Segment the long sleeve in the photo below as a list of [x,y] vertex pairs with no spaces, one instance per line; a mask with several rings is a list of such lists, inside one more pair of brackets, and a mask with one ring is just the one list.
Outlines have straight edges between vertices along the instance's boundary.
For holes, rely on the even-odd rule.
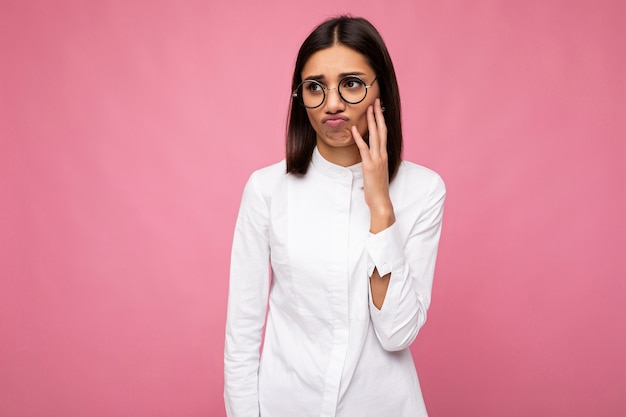
[[[385,350],[394,351],[405,349],[412,343],[425,322],[430,301],[437,252],[442,222],[444,200],[446,191],[444,183],[436,173],[431,179],[425,201],[418,199],[404,207],[402,212],[397,214],[397,223],[379,233],[370,235],[366,243],[366,249],[370,257],[368,272],[370,276],[376,267],[380,276],[392,273],[384,302],[380,310],[376,308],[370,299],[370,314],[377,337]],[[410,210],[418,210],[418,216]],[[402,230],[407,230],[408,234],[403,235]]]
[[253,173],[245,187],[235,229],[231,258],[230,276],[224,360],[225,404],[228,417],[259,417],[258,377],[260,349],[267,305],[269,285],[269,214],[268,205],[259,189],[256,177]]

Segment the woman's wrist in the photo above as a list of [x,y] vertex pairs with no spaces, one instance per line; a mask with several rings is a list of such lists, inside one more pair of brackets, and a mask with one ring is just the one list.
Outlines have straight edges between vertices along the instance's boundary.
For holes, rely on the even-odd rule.
[[375,207],[370,207],[370,232],[375,234],[380,232],[391,226],[395,221],[395,215],[391,201],[387,204],[383,204]]

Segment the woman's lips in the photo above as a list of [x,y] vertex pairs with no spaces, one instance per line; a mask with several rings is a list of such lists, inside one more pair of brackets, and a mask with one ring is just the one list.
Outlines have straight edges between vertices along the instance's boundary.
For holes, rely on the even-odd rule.
[[327,125],[332,128],[336,128],[339,127],[344,124],[348,121],[348,118],[344,116],[332,115],[334,116],[327,116],[322,119],[322,123]]

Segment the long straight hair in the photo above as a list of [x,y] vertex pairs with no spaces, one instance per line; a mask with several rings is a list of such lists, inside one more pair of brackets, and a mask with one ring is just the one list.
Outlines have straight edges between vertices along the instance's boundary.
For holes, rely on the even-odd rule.
[[[387,128],[387,147],[390,182],[394,177],[401,162],[402,144],[401,109],[399,91],[392,61],[382,38],[374,26],[365,19],[346,16],[340,16],[321,23],[305,40],[301,46],[297,57],[292,80],[292,91],[294,91],[302,81],[301,72],[308,60],[315,52],[340,44],[348,47],[362,54],[376,73],[380,89],[380,97],[385,109],[384,117]],[[305,108],[292,98],[289,108],[286,143],[286,162],[287,172],[298,175],[306,175],[316,143],[316,134],[310,122]]]

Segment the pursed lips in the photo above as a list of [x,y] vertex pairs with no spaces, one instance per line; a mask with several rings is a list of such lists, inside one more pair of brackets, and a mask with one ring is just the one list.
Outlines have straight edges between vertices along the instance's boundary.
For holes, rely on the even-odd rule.
[[340,126],[349,120],[346,116],[340,115],[328,115],[330,116],[326,116],[322,119],[322,123],[327,125],[331,127],[336,127]]

